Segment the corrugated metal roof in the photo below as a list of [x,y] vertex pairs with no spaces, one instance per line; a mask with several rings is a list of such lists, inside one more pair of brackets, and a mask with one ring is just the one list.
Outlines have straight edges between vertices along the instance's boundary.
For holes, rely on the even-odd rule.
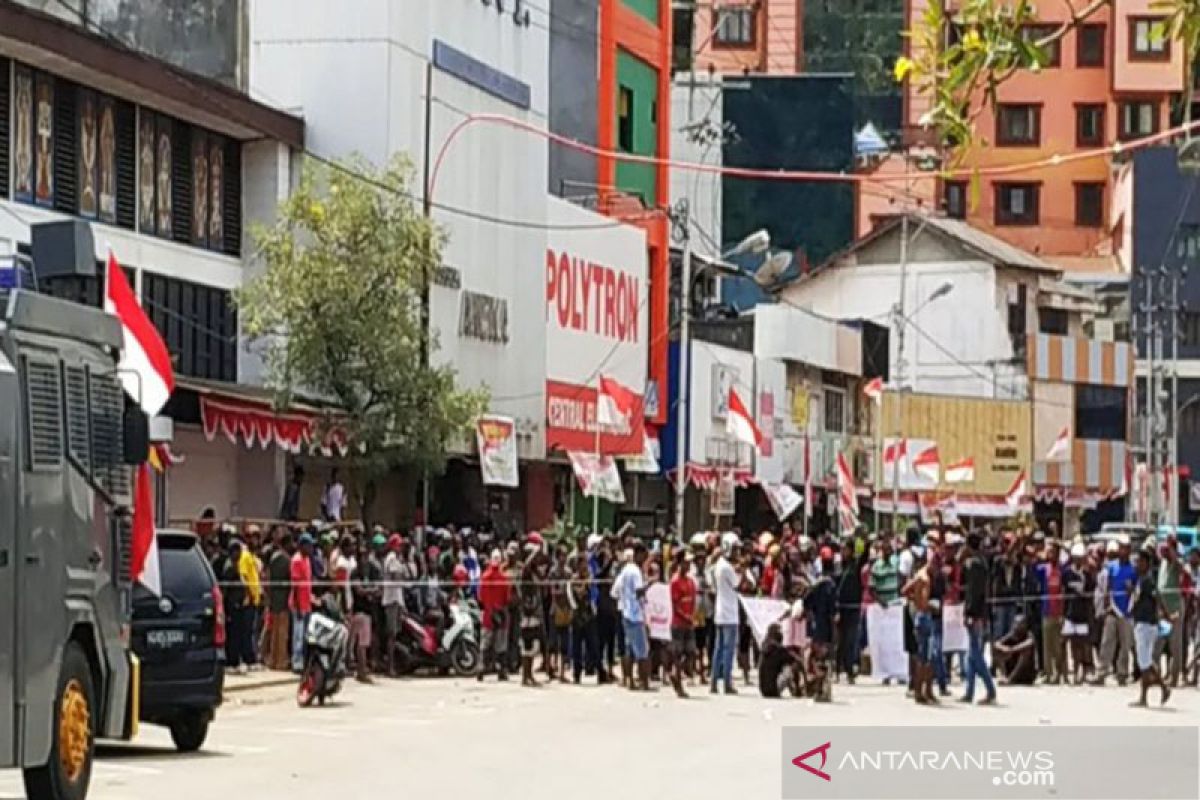
[[954,238],[983,255],[1005,266],[1056,274],[1060,272],[1059,268],[1026,251],[1016,247],[962,220],[928,216],[921,216],[920,221]]

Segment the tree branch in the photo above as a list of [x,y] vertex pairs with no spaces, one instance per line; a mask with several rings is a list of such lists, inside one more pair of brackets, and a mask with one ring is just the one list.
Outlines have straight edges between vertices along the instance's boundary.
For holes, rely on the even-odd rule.
[[1078,26],[1105,7],[1113,5],[1113,0],[1094,0],[1081,10],[1076,10],[1071,0],[1064,0],[1070,12],[1070,19],[1062,24],[1053,32],[1035,42],[1038,47],[1044,47],[1062,39],[1069,31]]

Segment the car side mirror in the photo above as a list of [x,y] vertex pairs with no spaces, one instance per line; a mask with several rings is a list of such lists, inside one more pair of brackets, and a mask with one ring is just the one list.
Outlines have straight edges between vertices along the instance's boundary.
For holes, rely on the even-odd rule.
[[148,458],[150,444],[149,421],[145,413],[137,406],[133,404],[127,404],[124,411],[123,420],[124,437],[123,442],[123,459],[125,464],[133,466],[142,465]]

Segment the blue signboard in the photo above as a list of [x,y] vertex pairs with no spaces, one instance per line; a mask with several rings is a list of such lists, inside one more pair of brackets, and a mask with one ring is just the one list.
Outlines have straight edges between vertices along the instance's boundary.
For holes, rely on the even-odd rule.
[[465,53],[440,40],[435,39],[433,43],[433,63],[435,67],[499,99],[525,110],[531,108],[531,90],[530,86],[514,77],[495,69]]

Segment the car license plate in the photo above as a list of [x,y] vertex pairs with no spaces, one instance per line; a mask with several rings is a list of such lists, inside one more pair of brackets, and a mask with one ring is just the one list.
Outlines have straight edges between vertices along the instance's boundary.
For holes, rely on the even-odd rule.
[[148,645],[162,649],[168,649],[183,645],[187,642],[187,635],[185,631],[176,629],[161,629],[157,630],[148,631],[146,635]]

